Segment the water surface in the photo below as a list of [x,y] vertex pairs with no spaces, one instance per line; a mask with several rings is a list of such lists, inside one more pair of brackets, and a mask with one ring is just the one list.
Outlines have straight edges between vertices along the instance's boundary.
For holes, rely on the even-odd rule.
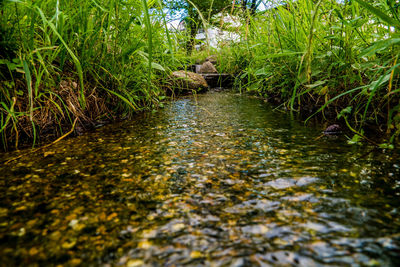
[[[318,138],[322,127],[306,126],[286,115],[275,112],[261,100],[232,94],[212,92],[195,98],[189,97],[176,100],[158,112],[139,115],[134,120],[102,127],[92,133],[62,141],[50,147],[0,167],[0,262],[5,265],[42,266],[52,265],[178,266],[398,266],[400,262],[400,219],[399,215],[400,193],[400,162],[391,156],[376,152],[368,153],[372,148],[346,145],[346,138]],[[2,162],[25,151],[0,156]]]

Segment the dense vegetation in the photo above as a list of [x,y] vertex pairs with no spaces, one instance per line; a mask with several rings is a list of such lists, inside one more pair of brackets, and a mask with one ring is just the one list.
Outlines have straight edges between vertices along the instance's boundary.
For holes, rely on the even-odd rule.
[[223,51],[225,55],[220,58],[231,58],[225,65],[229,68],[241,73],[237,81],[239,87],[276,99],[292,111],[306,111],[312,115],[318,113],[333,121],[339,118],[354,134],[353,143],[363,138],[373,143],[375,142],[365,137],[369,129],[381,136],[386,135],[389,142],[382,145],[392,147],[400,133],[399,68],[398,56],[400,52],[399,45],[400,10],[399,1],[376,0],[372,1],[355,0],[351,1],[321,1],[300,0],[296,1],[283,1],[286,3],[254,16],[246,16],[247,20],[239,31],[244,35],[244,41],[234,46],[226,46]]
[[[6,150],[19,146],[19,140],[30,140],[34,144],[45,137],[53,139],[66,133],[77,120],[76,130],[90,126],[96,121],[126,117],[138,111],[160,105],[168,90],[168,76],[171,70],[182,68],[199,58],[215,53],[209,46],[187,58],[187,48],[191,49],[193,29],[187,33],[167,30],[167,7],[172,1],[150,0],[61,1],[57,0],[13,1],[2,0],[0,23],[0,130],[2,149]],[[329,119],[339,117],[354,134],[353,142],[365,136],[367,128],[387,135],[387,145],[395,144],[400,132],[399,73],[399,1],[377,0],[373,1],[299,0],[295,1],[281,1],[265,11],[253,12],[261,1],[227,1],[227,8],[221,8],[219,1],[183,1],[186,7],[196,5],[195,12],[205,13],[206,9],[201,3],[210,2],[210,10],[207,14],[195,15],[193,9],[187,8],[189,21],[195,22],[195,26],[213,24],[241,35],[236,44],[222,43],[218,51],[220,72],[237,73],[236,85],[239,90],[251,91],[281,102],[290,110],[324,114]],[[238,20],[241,26],[231,26],[211,17],[218,9]],[[269,6],[272,1],[263,1]]]
[[1,9],[0,26],[1,32],[1,75],[0,79],[1,127],[1,141],[3,148],[7,149],[11,143],[17,148],[19,140],[29,139],[35,143],[39,137],[46,136],[50,133],[59,136],[68,131],[77,117],[79,127],[87,127],[97,120],[107,120],[128,115],[144,108],[156,105],[164,98],[165,92],[160,89],[166,72],[162,66],[173,67],[178,63],[174,59],[173,44],[167,41],[165,18],[160,8],[154,10],[152,18],[149,17],[148,7],[162,4],[155,1],[149,4],[144,1],[69,1],[43,0],[41,1],[3,1]]

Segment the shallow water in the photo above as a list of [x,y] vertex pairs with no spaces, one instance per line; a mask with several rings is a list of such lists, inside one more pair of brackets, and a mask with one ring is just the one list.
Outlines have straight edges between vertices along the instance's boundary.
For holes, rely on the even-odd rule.
[[[106,126],[92,133],[62,141],[44,150],[0,167],[0,265],[27,265],[46,266],[50,265],[183,266],[398,266],[400,262],[400,162],[394,157],[376,152],[370,153],[371,147],[347,146],[345,137],[315,139],[320,135],[321,127],[305,126],[286,115],[275,112],[260,100],[232,94],[215,92],[197,96],[197,101],[190,97],[177,100],[158,112],[139,115],[135,120]],[[1,162],[18,154],[0,155]]]

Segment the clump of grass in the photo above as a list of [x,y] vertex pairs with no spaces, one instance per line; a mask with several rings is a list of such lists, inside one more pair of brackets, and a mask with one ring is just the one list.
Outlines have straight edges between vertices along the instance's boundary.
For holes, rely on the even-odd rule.
[[[72,122],[78,117],[77,129],[90,127],[96,120],[107,120],[131,115],[141,110],[154,108],[164,98],[164,93],[160,86],[170,70],[176,68],[181,63],[174,56],[175,49],[172,38],[166,30],[166,23],[161,1],[79,1],[39,0],[34,2],[2,1],[1,10],[0,27],[2,44],[7,40],[15,40],[2,47],[0,55],[0,131],[2,148],[6,150],[20,147],[20,140],[27,140],[34,143],[42,141],[46,135],[53,139],[71,129]],[[164,42],[167,35],[168,42]]]
[[[281,101],[291,111],[307,110],[312,114],[321,114],[333,121],[340,117],[355,134],[354,141],[371,126],[388,136],[387,146],[393,145],[400,134],[399,60],[400,45],[399,26],[399,6],[395,1],[377,0],[372,3],[363,0],[345,1],[320,1],[306,0],[269,2],[273,8],[255,14],[237,7],[234,2],[223,10],[238,17],[242,24],[233,30],[242,37],[235,45],[223,44],[217,51],[208,47],[193,56],[188,56],[185,50],[187,38],[183,32],[168,32],[162,1],[131,0],[127,1],[79,1],[40,0],[36,1],[0,1],[0,38],[0,135],[2,149],[18,148],[22,140],[28,140],[34,144],[42,141],[46,135],[53,139],[69,130],[77,117],[77,129],[88,127],[98,120],[107,120],[129,116],[139,111],[156,107],[165,97],[164,86],[168,87],[168,75],[171,70],[182,69],[211,54],[218,54],[218,71],[237,73],[235,84],[239,89],[255,93]],[[208,14],[200,14],[204,26],[211,25],[211,6]]]
[[242,21],[242,41],[234,46],[227,46],[222,52],[232,70],[238,73],[237,84],[239,88],[275,99],[279,98],[287,108],[293,111],[307,110],[313,115],[319,113],[325,115],[328,120],[346,119],[346,124],[357,133],[354,137],[364,136],[364,131],[371,127],[383,134],[387,134],[389,144],[393,144],[400,133],[399,76],[399,67],[398,56],[400,52],[399,17],[399,6],[393,1],[378,0],[372,3],[363,0],[347,1],[321,1],[300,0],[296,1],[279,1],[274,7]]

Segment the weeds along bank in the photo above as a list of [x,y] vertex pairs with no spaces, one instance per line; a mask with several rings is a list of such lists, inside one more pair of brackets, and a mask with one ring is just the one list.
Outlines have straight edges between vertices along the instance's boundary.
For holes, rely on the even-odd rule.
[[237,85],[240,89],[259,93],[264,96],[281,99],[290,110],[305,110],[313,114],[319,111],[328,119],[334,120],[338,117],[354,132],[354,141],[369,133],[365,132],[371,127],[378,131],[378,135],[387,135],[388,142],[394,144],[400,132],[399,69],[400,37],[399,33],[400,23],[400,9],[398,1],[377,0],[373,1],[326,1],[296,0],[298,1],[286,1],[281,5],[254,16],[249,16],[243,23],[240,31],[243,41],[233,46],[226,46],[221,53],[221,58],[226,59],[225,66],[238,74]]
[[70,130],[75,119],[78,119],[76,129],[89,127],[95,120],[107,120],[126,116],[137,111],[155,106],[163,99],[165,93],[161,88],[166,76],[166,70],[175,68],[179,63],[174,57],[172,36],[166,33],[165,17],[158,5],[162,2],[140,0],[120,1],[116,0],[102,1],[60,1],[56,0],[18,1],[0,0],[0,35],[0,109],[1,113],[0,124],[1,149],[6,150],[18,147],[21,139],[37,143],[46,137],[50,140],[63,135]]
[[[188,37],[179,32],[168,32],[161,0],[60,1],[56,0],[20,1],[0,0],[0,127],[1,149],[6,150],[19,147],[21,140],[29,140],[35,144],[47,137],[50,141],[69,132],[76,120],[76,130],[89,127],[94,121],[120,118],[141,110],[157,106],[164,97],[168,73],[182,67],[182,62],[187,62],[186,51],[178,49],[185,46]],[[239,26],[225,25],[226,29],[240,35],[240,42],[222,44],[217,52],[219,60],[219,71],[237,73],[236,85],[240,89],[281,100],[289,110],[306,111],[311,114],[322,113],[330,122],[339,118],[354,134],[353,142],[367,135],[370,128],[387,137],[387,145],[395,144],[400,132],[399,71],[398,57],[400,40],[399,31],[400,26],[398,1],[377,0],[373,1],[299,0],[295,1],[281,1],[265,11],[256,13],[235,8],[235,0],[224,10],[240,20]],[[196,55],[204,58],[210,54],[208,48]],[[267,5],[275,1],[264,1]]]

